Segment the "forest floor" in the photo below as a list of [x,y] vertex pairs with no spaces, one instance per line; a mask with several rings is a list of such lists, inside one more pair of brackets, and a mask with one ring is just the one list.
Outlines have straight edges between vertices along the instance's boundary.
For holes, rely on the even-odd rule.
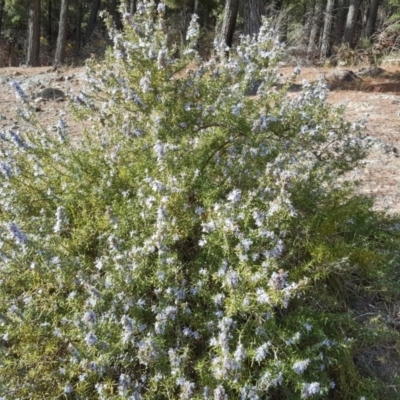
[[[356,121],[362,119],[368,114],[367,133],[374,143],[368,156],[359,167],[351,173],[351,180],[359,181],[358,192],[375,197],[375,208],[391,214],[400,213],[400,73],[400,66],[382,66],[386,72],[382,77],[370,78],[364,78],[363,82],[356,87],[337,87],[328,93],[328,102],[335,105],[346,103],[346,115],[349,120]],[[43,89],[48,87],[61,89],[66,93],[79,93],[86,85],[84,68],[66,68],[52,73],[47,66],[38,68],[6,68],[0,69],[0,130],[11,129],[24,129],[23,123],[19,121],[16,115],[17,110],[20,106],[16,100],[14,91],[10,84],[13,79],[20,83],[27,95],[31,96]],[[65,116],[72,135],[78,135],[83,128],[81,120],[78,125],[68,113],[68,101],[46,101],[42,100],[34,103],[44,128],[53,127],[61,116]],[[297,80],[299,84],[303,78],[311,82],[317,78],[320,74],[329,72],[323,68],[305,67]],[[282,67],[280,71],[283,75],[291,75],[293,67]],[[356,72],[357,68],[351,69]]]

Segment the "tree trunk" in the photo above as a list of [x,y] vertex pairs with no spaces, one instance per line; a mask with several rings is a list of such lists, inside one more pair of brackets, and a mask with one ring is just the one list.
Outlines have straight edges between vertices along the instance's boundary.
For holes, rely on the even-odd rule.
[[257,35],[260,29],[262,21],[262,16],[264,9],[264,4],[263,0],[244,0],[243,14],[244,26],[243,31],[244,35],[251,35],[249,36]]
[[0,36],[1,34],[2,28],[3,16],[4,12],[5,0],[0,0]]
[[79,2],[76,9],[75,26],[75,40],[74,51],[76,55],[79,53],[81,45],[82,37],[81,39],[82,28],[81,30],[82,18],[82,3],[80,0]]
[[[117,3],[117,0],[112,0],[111,2],[110,13],[117,28],[117,29],[121,29],[122,28],[122,24],[120,16],[120,14]],[[119,4],[119,1],[118,2]]]
[[337,0],[337,11],[335,17],[335,38],[334,42],[336,46],[342,43],[343,33],[344,33],[345,19],[345,0]]
[[288,38],[288,34],[289,28],[288,23],[289,23],[287,15],[283,14],[279,15],[276,17],[279,18],[278,31],[278,36],[279,42],[284,43],[286,43]]
[[56,50],[53,65],[54,67],[58,67],[63,61],[65,53],[66,40],[67,32],[67,28],[68,6],[68,0],[62,0],[61,3],[58,34]]
[[[309,19],[308,17],[309,13],[308,9],[309,9],[308,3],[307,5],[304,1],[303,6],[303,8],[302,13],[303,17],[301,21],[302,25],[305,26],[309,23]],[[312,5],[312,9],[314,9],[315,5],[315,0]]]
[[359,8],[359,0],[350,0],[350,2],[345,25],[342,43],[348,45],[352,48],[353,43],[358,14]]
[[312,27],[312,17],[314,14],[315,4],[316,4],[315,0],[314,0],[310,7],[309,7],[305,4],[303,15],[302,24],[304,27],[302,31],[301,38],[301,44],[304,46],[308,46],[310,36]]
[[232,45],[234,32],[235,30],[238,11],[239,5],[239,0],[226,0],[225,5],[222,24],[220,29],[218,33],[217,32],[219,44],[222,44],[231,47]]
[[198,0],[194,0],[193,7],[193,13],[197,15],[199,15],[200,9],[200,1]]
[[117,9],[117,0],[111,0],[110,3],[110,13],[114,20],[115,21],[116,19],[118,10]]
[[130,0],[130,14],[133,15],[136,11],[136,0]]
[[52,47],[53,39],[52,19],[52,0],[48,0],[47,5],[47,13],[46,34],[49,45]]
[[198,17],[198,21],[197,21],[200,27],[202,27],[206,26],[208,13],[207,6],[204,4],[199,0],[192,0],[191,5],[191,14],[196,14]]
[[320,58],[323,60],[330,55],[331,37],[332,26],[333,16],[333,12],[335,0],[328,0],[327,2],[325,14],[323,33],[322,35],[321,44]]
[[367,4],[364,4],[364,7],[361,7],[360,5],[361,23],[362,29],[363,35],[364,33],[367,21],[369,15],[370,7],[370,2],[371,1],[367,0]]
[[41,11],[40,4],[41,6],[40,0],[31,0],[29,5],[28,28],[28,44],[26,62],[28,66],[36,67],[39,63],[40,45],[40,21]]
[[307,55],[308,58],[312,58],[318,54],[318,40],[320,32],[322,22],[322,18],[324,6],[324,0],[319,0],[316,4],[313,11],[312,18],[310,35],[308,44]]
[[[274,26],[277,30],[278,36],[278,40],[281,42],[285,42],[287,38],[287,29],[288,31],[287,17],[285,12],[282,12],[284,0],[269,0],[262,10],[262,14],[272,21]],[[247,0],[242,0],[245,2]]]
[[375,31],[376,24],[379,5],[380,5],[380,0],[372,0],[372,2],[370,6],[368,17],[365,30],[365,34],[367,37],[371,37]]
[[282,9],[284,0],[270,0],[267,5],[266,8],[265,13],[266,11],[266,16],[270,18],[276,16]]
[[100,6],[100,0],[92,0],[92,4],[90,13],[87,27],[84,41],[86,45],[89,41],[91,35],[94,29],[96,23],[98,11]]

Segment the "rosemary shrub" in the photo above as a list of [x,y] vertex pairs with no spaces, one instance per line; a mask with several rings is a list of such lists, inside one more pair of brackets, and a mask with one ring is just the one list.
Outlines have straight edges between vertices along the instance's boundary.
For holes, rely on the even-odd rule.
[[[391,243],[397,232],[388,228],[377,234],[377,221],[382,221],[367,200],[354,196],[341,177],[365,156],[366,147],[361,124],[350,124],[343,116],[343,110],[327,105],[323,81],[312,85],[304,81],[302,92],[288,95],[289,85],[277,87],[277,65],[284,49],[266,22],[257,37],[243,37],[237,47],[229,52],[217,45],[213,59],[202,61],[195,50],[199,30],[194,16],[187,33],[185,48],[180,52],[169,42],[164,20],[165,5],[143,2],[134,16],[123,14],[124,29],[119,33],[105,15],[113,43],[103,63],[91,59],[87,65],[90,91],[77,97],[72,111],[87,126],[78,138],[69,137],[65,121],[61,119],[55,132],[42,129],[27,105],[21,114],[32,121],[32,130],[2,132],[0,156],[0,260],[0,395],[8,399],[282,399],[373,398],[381,393],[376,379],[366,379],[354,359],[362,347],[398,337],[384,324],[370,329],[354,318],[348,304],[366,285],[375,293],[394,293],[397,283],[383,278],[399,257]],[[247,96],[256,81],[261,83],[256,96]],[[27,102],[17,82],[13,83],[22,102]]]

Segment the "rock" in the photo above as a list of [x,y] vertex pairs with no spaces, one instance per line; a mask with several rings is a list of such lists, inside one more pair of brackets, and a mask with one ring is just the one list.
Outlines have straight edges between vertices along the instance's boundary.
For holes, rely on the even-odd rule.
[[284,74],[280,74],[277,76],[276,85],[276,86],[280,88],[281,87],[287,84],[288,82],[288,78],[283,75]]
[[398,150],[396,147],[390,144],[385,144],[383,147],[384,152],[387,154],[392,154],[396,157],[399,157]]
[[301,59],[306,59],[308,48],[306,45],[300,45],[296,46],[291,46],[287,48],[287,51],[289,55],[297,57]]
[[352,71],[346,69],[342,70],[338,70],[334,70],[329,72],[330,73],[325,74],[325,78],[331,89],[342,86],[347,87],[364,81]]
[[374,66],[370,66],[372,67],[362,67],[358,70],[357,74],[358,76],[371,77],[375,77],[386,73],[386,71],[382,68]]
[[258,79],[260,80],[256,80],[250,83],[249,87],[246,91],[245,95],[248,96],[253,96],[257,95],[258,90],[262,83],[263,83],[262,80]]
[[61,101],[65,99],[65,94],[62,90],[55,88],[45,88],[45,89],[37,93],[35,97],[37,98],[41,98],[45,100],[48,100]]
[[[246,96],[253,96],[257,95],[260,88],[263,83],[262,79],[258,79],[250,83],[250,84],[248,88],[245,93]],[[281,74],[279,75],[278,75],[276,80],[274,84],[272,84],[272,87],[279,90],[283,87],[288,84],[288,79],[284,76]],[[297,92],[302,90],[302,85],[293,83],[289,85],[288,86],[288,91],[291,92]]]
[[325,79],[329,82],[352,82],[360,79],[353,71],[349,70],[334,70],[325,75]]

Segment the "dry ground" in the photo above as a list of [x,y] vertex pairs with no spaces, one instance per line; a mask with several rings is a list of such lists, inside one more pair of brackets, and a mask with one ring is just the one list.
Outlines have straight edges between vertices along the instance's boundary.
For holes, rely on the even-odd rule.
[[[374,139],[374,144],[368,157],[359,168],[351,174],[355,181],[360,181],[359,191],[364,194],[370,195],[375,198],[375,208],[391,214],[400,213],[400,71],[400,66],[384,65],[381,67],[387,72],[378,78],[365,78],[353,86],[345,87],[344,85],[329,92],[328,102],[335,105],[346,104],[346,115],[349,120],[354,121],[359,120],[368,115],[367,134]],[[300,78],[312,81],[322,73],[329,72],[321,68],[308,67],[303,69]],[[282,68],[284,74],[289,72],[292,68]],[[355,67],[352,71],[357,72]]]
[[[358,120],[369,114],[369,121],[366,128],[369,136],[376,139],[370,154],[361,167],[352,173],[352,177],[361,182],[358,191],[372,196],[376,199],[375,208],[390,213],[400,213],[400,67],[383,65],[386,72],[382,77],[374,78],[364,78],[363,82],[352,88],[346,87],[340,87],[329,92],[328,101],[333,104],[347,103],[347,117],[351,120]],[[0,69],[0,130],[11,128],[19,129],[24,128],[16,117],[16,111],[18,107],[13,90],[9,84],[11,79],[18,81],[29,96],[44,87],[54,87],[77,93],[85,87],[84,68],[66,69],[56,72],[50,72],[48,66],[39,68],[6,68]],[[66,116],[67,102],[48,101],[37,103],[40,119],[45,127],[54,125],[62,114]],[[319,75],[328,71],[321,68],[308,67],[303,69],[298,81],[304,80],[312,81]],[[67,119],[73,134],[79,134],[83,124],[78,125]],[[290,67],[282,67],[281,71],[284,75],[288,75],[294,70]]]

